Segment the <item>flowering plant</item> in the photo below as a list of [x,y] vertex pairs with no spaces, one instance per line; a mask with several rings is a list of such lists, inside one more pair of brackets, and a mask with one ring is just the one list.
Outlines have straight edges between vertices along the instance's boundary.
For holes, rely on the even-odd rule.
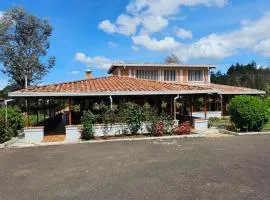
[[155,136],[162,136],[164,133],[164,123],[161,121],[160,121],[154,125],[153,128],[153,132]]
[[172,131],[172,134],[177,135],[181,135],[190,134],[191,130],[190,122],[189,121],[185,121],[187,122],[184,122],[175,127]]

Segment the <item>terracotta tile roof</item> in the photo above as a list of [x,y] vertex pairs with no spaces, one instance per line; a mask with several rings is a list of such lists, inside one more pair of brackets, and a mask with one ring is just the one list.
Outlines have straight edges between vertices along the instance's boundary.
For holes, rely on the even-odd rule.
[[201,86],[187,85],[176,83],[161,82],[128,77],[122,76],[109,76],[107,77],[103,77],[70,82],[48,85],[43,86],[31,87],[10,93],[10,96],[16,96],[16,94],[29,93],[83,93],[88,94],[93,93],[97,95],[100,93],[115,93],[115,95],[122,93],[149,93],[161,93],[166,92],[174,94],[183,91],[192,93],[192,91],[195,93],[204,93],[211,89],[205,86]]
[[13,92],[9,93],[9,96],[13,97],[42,96],[88,96],[123,95],[140,95],[163,94],[204,94],[208,93],[231,94],[263,94],[265,92],[248,88],[247,88],[213,84],[196,86],[198,85],[192,85],[168,82],[162,82],[156,81],[146,80],[124,76],[109,76],[107,77],[103,77],[70,82],[61,83],[42,86],[31,87]]
[[265,94],[265,92],[264,91],[248,88],[242,87],[238,87],[226,85],[214,84],[210,84],[209,86],[214,90],[218,92],[216,93],[223,94]]

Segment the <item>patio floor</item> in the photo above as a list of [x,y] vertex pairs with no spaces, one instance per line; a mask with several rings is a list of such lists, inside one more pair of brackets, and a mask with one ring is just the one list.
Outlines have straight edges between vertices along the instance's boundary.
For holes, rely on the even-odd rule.
[[65,137],[65,126],[61,124],[60,124],[56,126],[52,129],[46,132],[45,134],[42,142],[59,142],[64,141]]

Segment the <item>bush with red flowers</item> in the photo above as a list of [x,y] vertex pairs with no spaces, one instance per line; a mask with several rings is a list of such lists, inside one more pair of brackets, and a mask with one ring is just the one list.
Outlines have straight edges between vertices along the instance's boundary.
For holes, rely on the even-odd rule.
[[180,124],[172,130],[172,134],[177,135],[183,135],[190,134],[191,130],[190,122],[189,121],[185,121],[187,122],[184,122]]
[[163,136],[164,134],[164,123],[161,121],[157,122],[159,123],[154,124],[152,129],[154,136]]

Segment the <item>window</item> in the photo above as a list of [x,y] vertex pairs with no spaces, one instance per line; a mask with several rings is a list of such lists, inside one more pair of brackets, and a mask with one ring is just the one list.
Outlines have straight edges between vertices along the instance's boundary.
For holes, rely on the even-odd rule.
[[176,81],[176,70],[164,70],[164,81]]
[[149,70],[140,69],[136,70],[136,78],[146,79],[151,80],[158,80],[159,76],[158,78],[158,70]]
[[204,71],[202,70],[188,70],[188,81],[193,81],[200,82],[204,81],[204,75],[203,77],[204,73],[203,73]]

